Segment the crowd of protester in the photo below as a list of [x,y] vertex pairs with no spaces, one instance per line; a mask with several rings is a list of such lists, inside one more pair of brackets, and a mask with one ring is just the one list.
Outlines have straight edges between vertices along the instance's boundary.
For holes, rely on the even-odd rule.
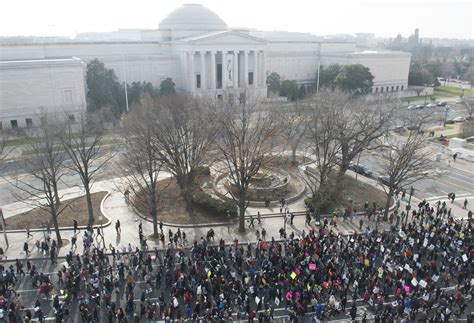
[[[228,244],[222,239],[214,241],[214,231],[189,244],[185,232],[167,232],[170,243],[167,248],[149,250],[145,241],[138,247],[129,246],[117,250],[110,244],[106,250],[91,228],[83,233],[84,250],[80,255],[71,250],[55,275],[39,272],[32,261],[26,260],[26,269],[20,259],[8,266],[0,265],[0,322],[31,322],[33,318],[43,323],[47,314],[54,315],[56,322],[73,322],[78,308],[82,322],[139,322],[164,320],[168,322],[221,322],[244,321],[272,322],[279,317],[285,322],[315,322],[344,317],[348,313],[351,320],[383,322],[442,322],[455,321],[462,317],[472,319],[466,308],[472,300],[473,286],[473,263],[472,220],[455,220],[448,210],[446,203],[431,204],[422,201],[407,220],[407,224],[395,213],[390,230],[381,232],[368,226],[362,234],[343,236],[334,233],[328,223],[317,226],[310,220],[306,222],[308,232],[300,235],[280,233],[282,239],[277,241],[272,237],[267,241],[260,239],[255,243],[239,243],[238,239]],[[39,295],[32,309],[24,309],[22,294],[15,291],[17,282],[22,279],[30,279],[32,288],[38,288]],[[144,240],[140,222],[139,229],[140,241]],[[166,238],[160,223],[162,242]],[[120,222],[115,228],[120,235]]]

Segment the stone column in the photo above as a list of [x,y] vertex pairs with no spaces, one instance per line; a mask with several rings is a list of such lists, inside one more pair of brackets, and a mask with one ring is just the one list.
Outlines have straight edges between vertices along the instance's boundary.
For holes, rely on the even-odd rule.
[[194,51],[190,51],[190,66],[189,71],[190,69],[190,75],[188,76],[190,80],[190,86],[189,90],[192,92],[196,91],[195,90],[196,80],[195,71],[194,56],[195,52]]
[[200,51],[200,55],[201,73],[201,90],[205,90],[207,89],[206,84],[206,63],[205,65],[206,52],[204,51]]
[[238,64],[238,56],[239,58],[238,51],[236,50],[234,50],[233,61],[234,59],[233,70],[233,86],[234,88],[238,88],[238,84],[239,78],[238,80],[239,75]]
[[248,86],[248,52],[246,49],[244,52],[243,50],[244,58],[243,56],[244,60],[243,62],[244,68],[243,72],[244,74],[244,82],[243,86],[244,88]]
[[187,52],[185,52],[182,54],[183,68],[182,72],[183,78],[183,86],[186,91],[189,87],[188,76],[188,56]]
[[254,53],[254,66],[253,77],[254,87],[258,87],[258,78],[259,80],[258,73],[258,62],[259,58],[258,51],[255,50]]
[[220,51],[221,55],[221,88],[222,90],[226,88],[227,86],[227,78],[225,74],[225,65],[227,57],[227,51]]
[[261,82],[262,86],[266,86],[266,65],[265,67],[266,59],[266,52],[264,51],[261,52],[262,60],[261,69],[262,71],[261,76],[262,74],[261,79],[262,80]]
[[216,90],[216,53],[215,51],[211,51],[210,53],[211,57],[211,72],[210,70],[211,76],[211,90]]

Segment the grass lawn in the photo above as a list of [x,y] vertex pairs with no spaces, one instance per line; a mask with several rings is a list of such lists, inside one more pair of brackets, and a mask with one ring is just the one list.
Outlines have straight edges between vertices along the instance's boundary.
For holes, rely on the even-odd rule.
[[435,127],[427,129],[427,130],[432,131],[436,131],[434,132],[440,131],[444,131],[453,129],[456,127],[453,125],[447,125],[444,127]]
[[463,92],[463,89],[464,91],[464,96],[469,95],[473,95],[474,93],[474,89],[464,89],[459,88],[455,87],[439,86],[440,87],[435,87],[434,91],[434,95],[437,96],[444,96],[448,97],[451,96],[455,96],[459,97]]
[[[62,201],[62,206],[69,205],[58,217],[58,222],[60,227],[72,227],[74,218],[78,221],[78,226],[87,226],[88,218],[87,204],[85,196]],[[50,220],[50,215],[49,213],[44,210],[39,208],[37,208],[5,219],[8,230],[18,230],[25,229],[28,225],[30,229],[41,228],[43,222]],[[103,191],[91,194],[95,220],[97,218],[100,212],[100,203],[107,193],[108,192]],[[51,226],[51,230],[54,230],[51,220],[50,222]]]

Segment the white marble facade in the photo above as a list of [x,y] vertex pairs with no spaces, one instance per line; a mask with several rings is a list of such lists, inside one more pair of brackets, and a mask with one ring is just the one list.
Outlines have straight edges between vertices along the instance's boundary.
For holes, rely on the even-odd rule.
[[[4,128],[9,126],[13,117],[20,114],[24,120],[26,115],[45,106],[58,110],[65,109],[65,104],[49,95],[50,102],[35,105],[35,96],[44,99],[44,93],[56,93],[57,89],[50,79],[72,78],[62,83],[75,83],[74,92],[84,109],[84,80],[79,81],[84,72],[77,63],[85,64],[96,57],[108,67],[114,69],[119,81],[148,81],[158,86],[162,80],[168,77],[172,78],[178,91],[211,96],[227,100],[236,100],[246,91],[263,98],[267,95],[266,76],[272,72],[277,72],[285,79],[294,80],[303,85],[312,84],[316,76],[318,65],[360,63],[369,67],[375,78],[373,92],[383,90],[391,92],[407,89],[408,70],[410,62],[410,54],[399,52],[357,52],[354,43],[314,40],[314,37],[292,38],[292,33],[287,33],[288,37],[279,38],[263,37],[256,31],[231,29],[212,11],[200,5],[193,4],[180,7],[171,13],[159,24],[158,29],[142,32],[142,41],[77,42],[41,44],[0,44],[0,67],[10,65],[7,75],[2,71],[0,93],[0,119]],[[77,69],[77,73],[63,74],[64,67],[53,62],[59,58],[70,60],[72,69]],[[48,65],[49,74],[36,73],[33,64]],[[26,83],[32,91],[28,96],[32,98],[31,103],[19,98],[25,90]],[[74,106],[78,107],[79,103],[75,102]]]

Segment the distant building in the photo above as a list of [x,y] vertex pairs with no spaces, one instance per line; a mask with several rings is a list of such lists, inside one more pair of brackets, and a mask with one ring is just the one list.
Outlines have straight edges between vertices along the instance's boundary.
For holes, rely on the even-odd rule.
[[[120,30],[115,33],[96,33],[78,34],[78,40],[39,44],[26,43],[0,44],[0,60],[4,66],[12,64],[10,74],[1,75],[2,83],[9,88],[0,102],[0,119],[5,127],[10,127],[15,117],[19,126],[24,124],[33,111],[38,111],[47,104],[50,109],[64,110],[66,103],[61,95],[71,93],[74,107],[85,107],[84,92],[84,80],[80,78],[84,64],[97,57],[108,67],[114,69],[118,78],[122,81],[124,74],[128,82],[147,81],[157,86],[164,78],[171,77],[179,91],[209,96],[231,101],[242,97],[249,88],[262,98],[267,96],[266,77],[273,72],[279,73],[283,79],[294,80],[303,87],[314,83],[319,65],[360,63],[368,67],[374,76],[373,93],[401,92],[407,88],[408,73],[411,57],[409,53],[386,51],[359,51],[355,43],[342,40],[330,40],[305,33],[294,33],[282,31],[259,31],[242,28],[230,29],[220,17],[210,10],[200,5],[182,5],[160,22],[157,30]],[[54,101],[35,103],[34,96],[46,93],[55,93]],[[74,73],[64,73],[63,66],[54,65],[58,58],[69,60]],[[20,98],[28,88],[33,99],[25,103]],[[36,64],[47,69],[50,73],[36,73],[32,67]],[[64,87],[54,81],[63,80]],[[371,34],[359,37],[371,38]]]

